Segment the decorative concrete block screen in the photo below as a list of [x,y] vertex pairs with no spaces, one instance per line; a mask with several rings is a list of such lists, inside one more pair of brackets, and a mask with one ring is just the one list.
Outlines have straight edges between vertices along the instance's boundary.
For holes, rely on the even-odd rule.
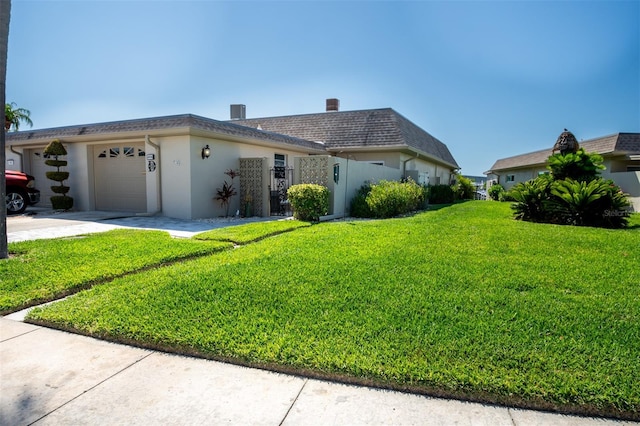
[[268,163],[266,158],[240,158],[240,189],[239,193],[240,197],[241,214],[245,215],[266,216],[265,209],[267,205],[265,201],[265,192],[268,185],[268,175],[269,177]]
[[329,156],[310,156],[308,157],[301,157],[299,160],[299,170],[297,176],[299,176],[299,182],[294,183],[307,184],[316,184],[328,187],[329,185]]

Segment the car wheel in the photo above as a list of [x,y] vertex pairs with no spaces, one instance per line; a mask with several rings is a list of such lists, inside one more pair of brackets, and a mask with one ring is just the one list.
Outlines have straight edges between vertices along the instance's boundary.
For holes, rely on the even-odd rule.
[[19,214],[24,212],[27,206],[27,201],[25,195],[19,192],[9,191],[6,196],[6,206],[8,214]]

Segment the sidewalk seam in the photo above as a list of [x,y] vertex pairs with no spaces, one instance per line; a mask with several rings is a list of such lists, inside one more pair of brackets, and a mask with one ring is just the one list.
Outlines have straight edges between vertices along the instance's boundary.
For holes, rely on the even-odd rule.
[[[25,332],[18,335],[12,336],[6,339],[2,340],[0,340],[0,343],[8,342],[9,341],[26,335],[37,331],[40,330],[37,328],[32,330],[26,331]],[[9,321],[13,321],[11,320],[9,319]]]
[[128,365],[92,386],[65,402],[61,404],[32,422],[27,425],[29,426],[33,425],[53,413],[84,395],[89,392],[93,390],[102,384],[115,377],[140,362],[144,360],[156,352],[152,351],[151,352],[137,360]]
[[517,424],[513,416],[512,409],[509,407],[507,407],[507,412],[511,421],[511,422],[513,426],[517,426]]
[[289,414],[293,407],[296,403],[305,387],[308,382],[309,379],[305,379],[298,393],[291,404],[284,416],[282,420],[279,424],[279,426],[282,426]]

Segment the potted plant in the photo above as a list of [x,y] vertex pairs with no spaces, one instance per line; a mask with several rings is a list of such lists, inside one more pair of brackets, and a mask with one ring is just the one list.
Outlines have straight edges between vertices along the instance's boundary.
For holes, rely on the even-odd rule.
[[222,188],[217,188],[216,193],[215,200],[220,201],[222,207],[226,208],[225,213],[225,217],[229,216],[230,201],[233,196],[237,195],[237,192],[233,185],[233,179],[238,176],[239,176],[239,172],[232,169],[230,169],[224,172],[231,178],[231,183],[229,183],[225,180]]

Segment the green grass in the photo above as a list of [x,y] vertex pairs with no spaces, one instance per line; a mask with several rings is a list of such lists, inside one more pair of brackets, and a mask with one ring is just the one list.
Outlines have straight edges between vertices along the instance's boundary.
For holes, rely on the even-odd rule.
[[310,222],[305,222],[294,220],[277,220],[279,221],[260,222],[252,223],[241,226],[228,227],[216,229],[198,234],[193,238],[206,241],[214,241],[231,242],[240,245],[258,241],[265,238],[294,230],[303,227],[310,226]]
[[513,221],[508,203],[468,202],[402,219],[327,223],[302,228],[228,251],[117,279],[42,309],[31,311],[30,320],[113,340],[315,376],[505,404],[638,419],[640,403],[640,229],[616,230],[554,226]]
[[0,314],[4,314],[70,294],[82,288],[133,272],[182,259],[208,254],[230,247],[229,243],[205,243],[196,241],[173,239],[165,232],[155,231],[116,230],[108,232],[53,240],[39,240],[9,244],[10,259],[0,260]]

